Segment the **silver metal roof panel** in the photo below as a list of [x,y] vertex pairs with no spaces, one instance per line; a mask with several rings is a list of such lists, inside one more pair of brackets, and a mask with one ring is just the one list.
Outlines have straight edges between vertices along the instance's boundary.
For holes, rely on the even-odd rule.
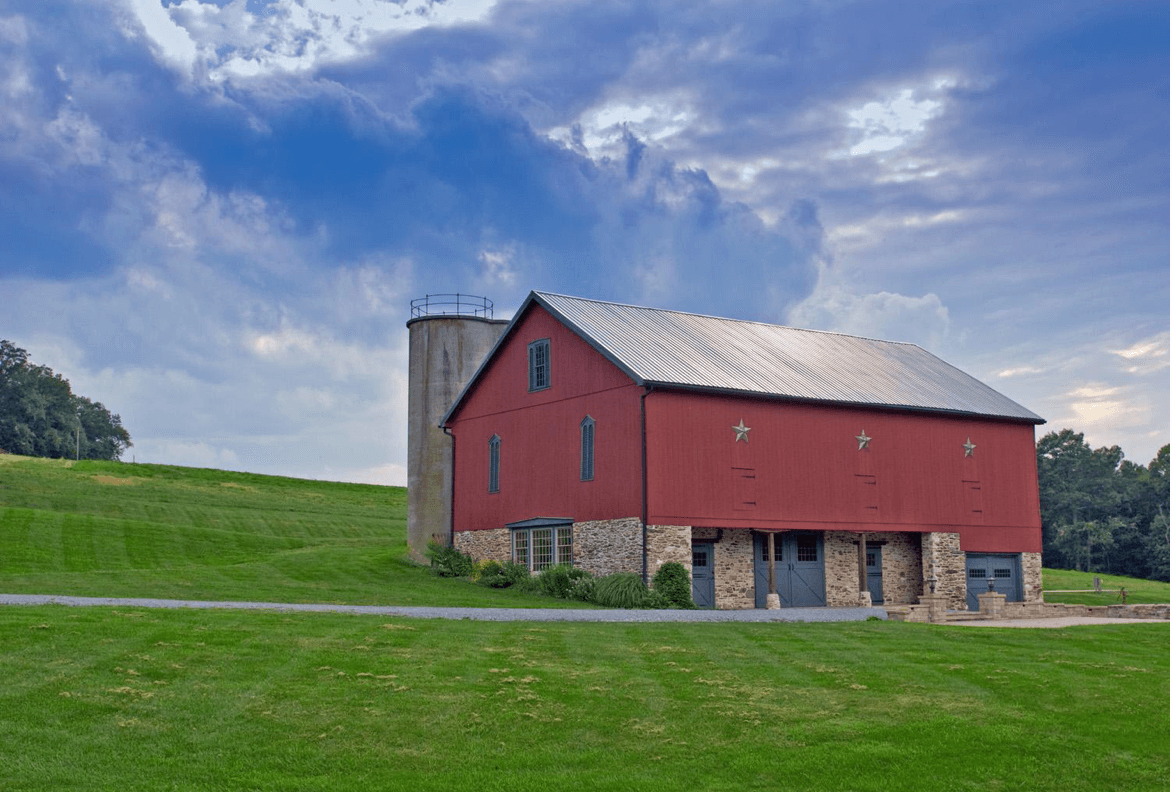
[[1043,418],[914,344],[876,340],[848,335],[605,302],[534,291],[518,313],[518,318],[533,300],[547,309],[639,383],[816,401],[969,414],[1043,423]]

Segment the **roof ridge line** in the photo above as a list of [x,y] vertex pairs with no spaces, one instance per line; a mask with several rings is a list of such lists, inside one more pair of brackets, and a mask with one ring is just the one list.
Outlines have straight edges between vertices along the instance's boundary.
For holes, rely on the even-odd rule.
[[898,341],[836,331],[815,329],[748,319],[743,319],[664,308],[659,308],[599,299],[582,297],[552,292],[533,290],[533,294],[542,297],[556,297],[570,300],[622,307],[645,311],[650,311],[753,325],[790,330],[799,332],[832,335],[869,341],[886,344],[894,344],[924,349],[917,343],[905,341]]

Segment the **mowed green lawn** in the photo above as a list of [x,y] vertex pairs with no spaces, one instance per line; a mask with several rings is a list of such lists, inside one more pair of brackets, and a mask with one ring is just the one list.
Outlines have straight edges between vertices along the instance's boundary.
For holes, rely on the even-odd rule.
[[[1170,603],[1170,583],[1100,573],[1065,570],[1043,569],[1044,599],[1048,602],[1094,605],[1108,605],[1121,604],[1123,600],[1119,593],[1120,587],[1127,591],[1126,602],[1130,604],[1153,603]],[[1100,579],[1102,592],[1096,593],[1049,593],[1053,591],[1093,590],[1095,576]]]
[[[1127,623],[1056,630],[985,629],[879,622],[836,624],[561,624],[409,620],[366,615],[0,606],[0,790],[351,790],[355,789],[874,790],[1167,790],[1169,774],[1169,626]],[[154,466],[0,458],[0,592],[405,604],[549,606],[557,602],[437,578],[406,560],[404,490]]]
[[0,608],[0,788],[7,790],[355,790],[778,790],[1155,790],[1168,789],[1168,626],[1130,624],[1050,630],[986,629],[879,622],[840,624],[612,624],[452,622],[364,616],[43,606]]
[[365,604],[519,607],[571,607],[567,601],[484,588],[465,581],[442,580],[407,558],[405,488],[321,482],[205,469],[83,461],[78,463],[0,455],[0,592],[97,596]]

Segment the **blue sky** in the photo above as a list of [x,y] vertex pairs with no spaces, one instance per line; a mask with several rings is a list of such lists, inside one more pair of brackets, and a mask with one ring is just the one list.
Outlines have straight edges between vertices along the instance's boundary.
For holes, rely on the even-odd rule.
[[1041,432],[1070,427],[1144,465],[1169,438],[1169,11],[1165,2],[549,2],[324,0],[207,2],[0,0],[0,333],[120,415],[133,436],[135,460],[342,480],[405,484],[406,323],[411,298],[439,292],[482,293],[506,319],[532,289],[915,342],[1049,419]]

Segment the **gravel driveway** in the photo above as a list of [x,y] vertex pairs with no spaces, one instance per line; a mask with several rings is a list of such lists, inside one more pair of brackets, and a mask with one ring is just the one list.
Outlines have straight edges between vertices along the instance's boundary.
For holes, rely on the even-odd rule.
[[885,620],[888,616],[883,608],[791,608],[779,610],[641,610],[481,608],[336,605],[332,604],[300,604],[125,598],[0,594],[0,605],[30,605],[105,606],[170,608],[265,610],[287,612],[330,612],[423,618],[463,619],[489,621],[658,622],[810,622],[861,621],[874,617]]

